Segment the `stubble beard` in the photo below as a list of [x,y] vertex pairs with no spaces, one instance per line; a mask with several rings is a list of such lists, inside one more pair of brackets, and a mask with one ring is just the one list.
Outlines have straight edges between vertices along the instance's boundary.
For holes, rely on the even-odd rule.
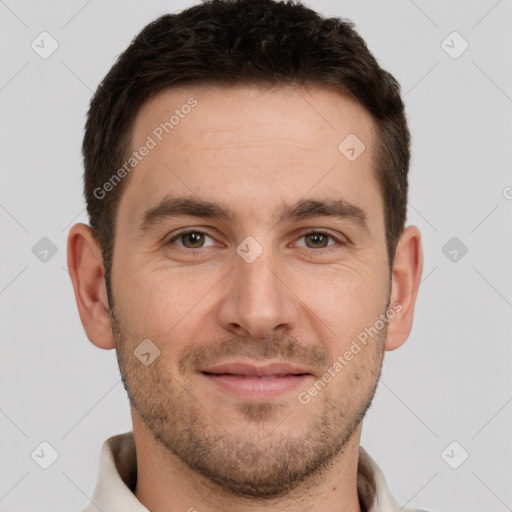
[[[230,432],[221,425],[223,418],[216,418],[210,404],[203,403],[190,389],[188,380],[181,375],[173,375],[165,368],[161,356],[149,366],[144,366],[133,354],[136,343],[126,332],[111,309],[112,326],[121,376],[131,404],[157,442],[172,457],[176,457],[207,481],[218,494],[261,501],[275,500],[283,497],[300,487],[308,488],[314,485],[342,453],[370,406],[376,391],[382,366],[387,326],[342,370],[341,375],[350,371],[350,380],[346,380],[339,397],[333,397],[328,385],[307,405],[301,405],[304,409],[285,407],[272,401],[237,401],[235,405],[238,428]],[[267,346],[272,355],[288,353],[293,346],[288,339],[279,338]],[[297,429],[289,430],[292,420],[297,421]],[[311,414],[309,407],[314,407],[315,414]],[[277,426],[270,430],[269,424]],[[344,378],[338,375],[334,380]]]

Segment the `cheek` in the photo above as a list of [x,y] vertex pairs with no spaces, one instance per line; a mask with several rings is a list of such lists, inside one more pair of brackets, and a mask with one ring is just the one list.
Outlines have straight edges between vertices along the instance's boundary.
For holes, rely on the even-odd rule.
[[388,277],[386,273],[369,266],[355,268],[346,266],[324,276],[311,274],[301,282],[300,289],[297,294],[303,302],[326,327],[325,334],[330,339],[336,340],[332,343],[344,344],[348,343],[368,326],[373,325],[385,308],[388,296]]
[[146,337],[152,338],[156,341],[175,338],[185,338],[190,328],[197,330],[202,301],[210,289],[215,286],[216,278],[211,274],[193,274],[170,268],[154,268],[150,270],[141,267],[131,273],[127,271],[124,286],[126,292],[123,296],[122,306],[124,316],[137,332],[144,332]]

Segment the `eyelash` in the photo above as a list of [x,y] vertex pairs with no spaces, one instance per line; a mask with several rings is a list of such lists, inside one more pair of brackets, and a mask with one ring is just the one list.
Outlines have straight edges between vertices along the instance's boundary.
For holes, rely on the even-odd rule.
[[[300,234],[299,239],[311,234],[327,235],[328,237],[336,242],[336,244],[323,247],[317,249],[313,248],[304,247],[305,249],[309,249],[313,251],[317,251],[320,249],[327,250],[332,248],[336,245],[346,245],[346,242],[343,241],[329,231],[324,231],[316,229],[312,229]],[[197,233],[208,236],[213,239],[209,234],[200,230],[192,229],[190,230],[183,231],[175,235],[164,244],[164,245],[168,246],[173,244],[177,240],[186,235],[193,233]],[[188,252],[196,252],[202,249],[206,249],[208,247],[190,248],[179,246],[179,248],[187,251]]]

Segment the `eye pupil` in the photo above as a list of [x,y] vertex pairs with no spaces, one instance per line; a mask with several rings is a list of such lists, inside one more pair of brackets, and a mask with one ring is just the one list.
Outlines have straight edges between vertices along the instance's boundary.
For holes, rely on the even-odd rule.
[[201,233],[195,232],[191,232],[186,234],[183,236],[184,245],[188,247],[190,246],[184,241],[188,241],[191,242],[192,246],[195,247],[201,246],[204,241],[203,237],[205,236]]
[[322,248],[327,246],[327,241],[328,237],[326,235],[319,233],[311,233],[313,234],[306,235],[306,239],[312,240],[314,247],[320,247]]

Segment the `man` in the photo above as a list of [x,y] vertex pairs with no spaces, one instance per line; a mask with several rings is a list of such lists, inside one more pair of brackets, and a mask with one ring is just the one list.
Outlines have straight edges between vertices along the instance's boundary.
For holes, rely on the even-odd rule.
[[359,444],[363,420],[378,383],[384,352],[401,346],[411,331],[415,301],[423,264],[419,230],[405,225],[409,155],[409,134],[396,80],[380,68],[350,23],[337,19],[325,19],[303,5],[269,0],[213,0],[152,22],[134,40],[101,83],[90,105],[83,144],[85,193],[91,226],[76,224],[68,235],[68,263],[81,320],[90,341],[102,349],[115,349],[131,408],[134,431],[108,439],[101,450],[99,479],[88,511],[321,511],[399,511],[376,464]]

